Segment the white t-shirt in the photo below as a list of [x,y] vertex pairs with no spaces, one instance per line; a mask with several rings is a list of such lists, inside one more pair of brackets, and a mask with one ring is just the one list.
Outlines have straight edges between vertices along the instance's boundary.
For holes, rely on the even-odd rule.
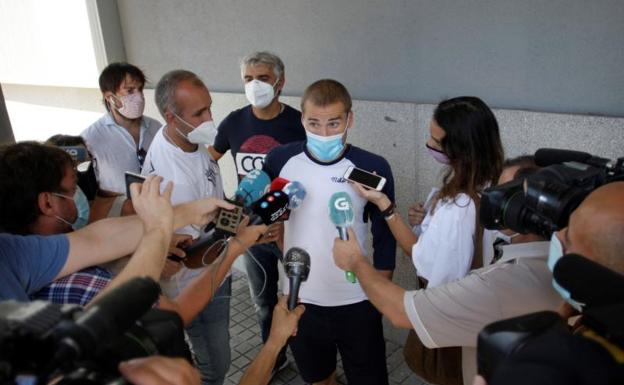
[[487,324],[504,319],[544,310],[555,311],[563,301],[552,286],[552,275],[546,263],[548,254],[549,242],[531,242],[504,246],[502,259],[491,265],[472,271],[462,279],[432,288],[422,290],[406,291],[404,297],[404,307],[414,329],[425,346],[431,348],[455,346],[462,346],[464,384],[471,384],[476,372],[476,347],[478,334]]
[[421,234],[412,248],[412,259],[418,275],[428,280],[428,288],[459,279],[465,276],[471,267],[474,250],[474,242],[476,222],[476,211],[475,204],[467,194],[460,194],[453,200],[444,200],[438,202],[433,213],[429,210],[421,225]]
[[374,249],[373,259],[376,268],[380,270],[394,270],[396,243],[379,211],[358,194],[354,189],[343,177],[348,167],[353,166],[376,172],[387,179],[383,192],[394,198],[394,184],[389,164],[382,157],[350,145],[341,158],[330,164],[321,164],[310,158],[304,147],[304,142],[296,142],[274,149],[265,160],[265,170],[273,178],[279,176],[288,180],[301,182],[306,191],[306,195],[300,207],[292,211],[289,219],[284,224],[284,251],[296,246],[305,250],[310,254],[310,271],[307,280],[300,285],[299,298],[301,302],[322,306],[339,306],[357,303],[366,300],[367,296],[358,282],[354,284],[346,280],[344,271],[337,267],[333,258],[333,245],[338,233],[329,216],[329,201],[335,192],[345,192],[349,194],[353,203],[354,221],[352,226],[362,250],[367,250],[366,245],[369,223],[364,222],[364,217],[370,222]]
[[[157,175],[164,178],[161,189],[165,188],[167,182],[172,181],[173,185],[171,200],[173,204],[179,204],[207,197],[223,198],[223,186],[218,163],[212,159],[205,146],[199,145],[197,151],[191,153],[185,152],[167,140],[163,134],[164,126],[157,133],[147,154],[143,169],[143,175]],[[169,296],[174,297],[195,277],[201,273],[204,269],[191,269],[183,268],[168,281],[160,281],[164,292]],[[187,226],[175,232],[190,235],[196,238],[203,234],[199,228],[192,226]]]
[[99,119],[81,133],[91,153],[96,160],[97,169],[96,169],[99,185],[102,189],[121,194],[126,194],[124,172],[129,171],[139,174],[140,168],[136,150],[141,149],[147,152],[154,137],[160,127],[161,123],[147,116],[143,116],[141,124],[138,149],[132,136],[127,130],[116,123],[110,113],[106,113]]

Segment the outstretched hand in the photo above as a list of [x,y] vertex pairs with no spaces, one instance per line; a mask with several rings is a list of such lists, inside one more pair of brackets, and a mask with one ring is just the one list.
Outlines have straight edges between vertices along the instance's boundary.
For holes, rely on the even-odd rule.
[[257,225],[253,225],[249,226],[249,217],[245,216],[243,220],[240,223],[238,227],[237,233],[235,237],[246,249],[250,247],[257,242],[257,240],[263,236],[266,232],[269,227],[263,224]]
[[287,304],[288,296],[281,296],[278,301],[278,302],[274,308],[269,340],[275,343],[280,348],[285,345],[290,337],[296,335],[299,320],[305,310],[304,305],[299,305],[292,310],[288,310]]
[[408,221],[411,226],[420,225],[424,219],[426,212],[423,202],[419,202],[409,207],[408,212]]
[[173,210],[170,199],[173,187],[172,183],[168,182],[162,195],[160,191],[160,184],[164,178],[157,176],[148,176],[143,184],[133,183],[130,186],[133,206],[135,211],[142,221],[146,231],[153,229],[161,229],[169,232],[173,231]]
[[380,210],[385,210],[390,206],[391,202],[388,198],[385,193],[367,187],[363,185],[356,182],[351,182],[353,188],[357,191],[359,195],[376,205]]
[[202,226],[212,221],[216,216],[220,209],[231,210],[235,208],[234,205],[224,200],[210,197],[190,202],[184,205],[185,220],[186,224],[190,224],[198,226]]

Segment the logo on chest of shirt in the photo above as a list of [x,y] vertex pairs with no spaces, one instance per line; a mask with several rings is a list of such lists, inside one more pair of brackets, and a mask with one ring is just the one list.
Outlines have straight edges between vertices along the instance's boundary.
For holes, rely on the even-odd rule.
[[216,186],[216,184],[218,173],[218,164],[215,162],[211,160],[210,166],[205,170],[204,174],[208,181],[214,186]]
[[248,138],[240,147],[235,159],[237,170],[239,175],[244,175],[256,169],[262,169],[267,152],[268,153],[274,148],[280,145],[281,143],[271,136],[265,135],[253,135]]
[[243,153],[239,152],[236,156],[236,166],[239,175],[246,175],[250,172],[254,170],[263,168],[264,160],[266,154],[247,153]]
[[345,183],[348,181],[343,177],[337,177],[333,176],[335,177],[331,177],[331,181],[335,183]]

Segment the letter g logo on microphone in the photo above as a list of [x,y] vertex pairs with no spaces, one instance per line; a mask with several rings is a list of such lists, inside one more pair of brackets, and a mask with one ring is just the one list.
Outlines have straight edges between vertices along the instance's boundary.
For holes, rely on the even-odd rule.
[[334,203],[334,207],[338,210],[343,211],[349,210],[349,207],[350,205],[348,201],[345,197],[341,197],[337,199],[336,199]]

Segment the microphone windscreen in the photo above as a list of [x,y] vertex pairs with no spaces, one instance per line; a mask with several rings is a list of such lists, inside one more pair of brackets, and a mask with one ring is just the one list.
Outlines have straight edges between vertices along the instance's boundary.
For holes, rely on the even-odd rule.
[[310,269],[310,255],[304,250],[297,247],[293,247],[287,251],[284,257],[283,263],[286,276],[288,277],[299,276],[301,277],[301,281],[305,281],[307,279]]
[[343,191],[341,192],[337,192],[332,195],[329,201],[329,216],[332,223],[338,227],[347,227],[352,225],[354,220],[354,214],[352,201],[350,195]]
[[553,269],[553,277],[560,286],[569,291],[571,298],[580,303],[586,304],[586,307],[592,307],[620,303],[624,302],[624,276],[606,267],[577,254],[567,254],[558,260]]
[[272,191],[282,191],[283,189],[290,181],[286,179],[281,177],[277,177],[271,182],[269,190]]
[[538,166],[543,167],[555,164],[560,164],[566,162],[578,162],[582,163],[593,156],[590,154],[583,152],[570,150],[546,148],[540,148],[535,153],[535,162]]
[[300,207],[306,195],[306,191],[302,184],[298,181],[290,182],[283,187],[282,191],[288,195],[289,201],[289,208],[292,210],[296,209]]
[[265,194],[266,191],[271,182],[270,178],[264,171],[256,169],[248,173],[240,182],[235,194],[235,200],[241,203],[246,207],[248,207]]

